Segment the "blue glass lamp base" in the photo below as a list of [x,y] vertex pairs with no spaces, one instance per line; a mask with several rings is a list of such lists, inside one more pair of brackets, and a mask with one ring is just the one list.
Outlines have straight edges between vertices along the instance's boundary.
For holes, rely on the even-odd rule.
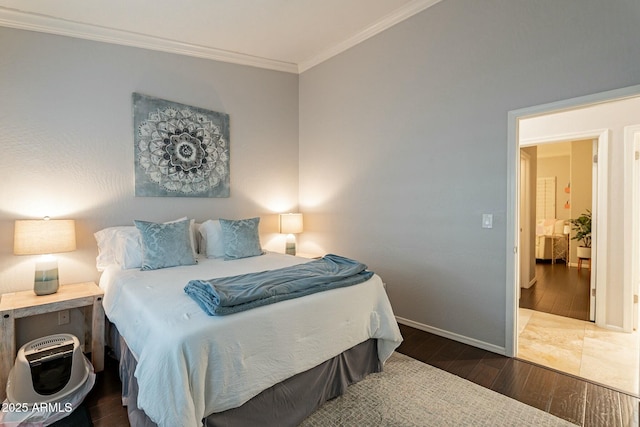
[[47,261],[36,263],[34,286],[34,293],[39,296],[52,294],[57,292],[59,288],[59,282],[57,261]]
[[296,246],[295,242],[287,242],[286,245],[286,254],[291,255],[296,255]]

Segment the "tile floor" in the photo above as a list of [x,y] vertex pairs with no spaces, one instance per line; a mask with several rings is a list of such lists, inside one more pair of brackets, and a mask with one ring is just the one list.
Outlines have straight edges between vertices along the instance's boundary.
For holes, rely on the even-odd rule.
[[640,395],[640,334],[636,331],[632,334],[607,330],[598,327],[593,323],[522,308],[519,311],[519,333],[518,358],[536,363],[603,384],[636,395]]

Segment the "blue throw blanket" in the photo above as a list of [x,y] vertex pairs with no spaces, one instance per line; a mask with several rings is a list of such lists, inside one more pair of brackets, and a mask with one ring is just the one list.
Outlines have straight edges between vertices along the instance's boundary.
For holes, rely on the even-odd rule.
[[320,259],[298,265],[272,270],[229,277],[217,278],[209,280],[192,280],[185,286],[184,291],[199,304],[208,315],[226,315],[281,301],[300,297],[325,290],[354,285],[365,281],[372,277],[373,272],[367,271],[367,266],[354,260],[330,254]]

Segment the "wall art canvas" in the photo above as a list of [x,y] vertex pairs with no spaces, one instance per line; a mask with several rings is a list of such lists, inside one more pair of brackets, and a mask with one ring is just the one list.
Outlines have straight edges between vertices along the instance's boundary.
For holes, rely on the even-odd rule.
[[229,116],[224,113],[216,112],[144,95],[133,92],[133,105],[135,160],[135,196],[172,197],[229,197],[230,188],[229,179]]

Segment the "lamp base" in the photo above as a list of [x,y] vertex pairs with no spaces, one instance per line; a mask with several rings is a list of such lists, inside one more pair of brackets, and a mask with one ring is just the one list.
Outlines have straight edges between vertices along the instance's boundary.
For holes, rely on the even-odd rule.
[[296,255],[296,247],[295,242],[289,243],[288,241],[286,244],[286,254],[291,255]]
[[296,240],[294,235],[292,234],[288,234],[287,236],[285,249],[285,253],[289,255],[296,255]]
[[59,288],[58,265],[56,260],[49,259],[42,261],[36,262],[34,286],[34,293],[39,296],[52,294],[57,292]]
[[34,282],[34,293],[39,296],[47,295],[56,293],[59,288],[59,284],[58,280],[53,280],[46,282]]

